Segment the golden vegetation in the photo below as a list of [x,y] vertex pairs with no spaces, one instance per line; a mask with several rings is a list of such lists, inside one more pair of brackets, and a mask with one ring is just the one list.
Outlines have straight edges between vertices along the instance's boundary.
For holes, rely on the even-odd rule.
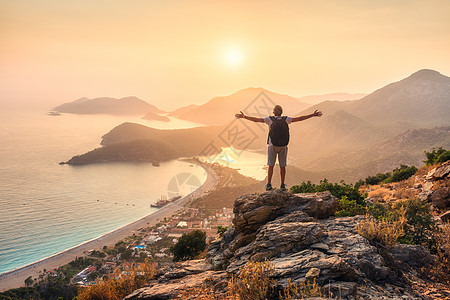
[[422,268],[422,272],[428,276],[431,280],[449,285],[450,285],[450,263],[449,259],[450,255],[450,223],[445,223],[434,235],[436,242],[436,258],[434,262],[431,266]]
[[98,280],[95,285],[88,287],[81,288],[77,297],[78,300],[119,300],[130,294],[134,291],[144,286],[152,279],[155,273],[155,267],[146,259],[144,263],[140,264],[131,264],[123,267],[122,269],[118,268],[113,272],[111,277],[106,277],[102,280]]
[[399,217],[392,220],[384,219],[377,220],[371,216],[367,215],[366,216],[365,220],[361,221],[357,228],[357,232],[362,236],[369,240],[385,245],[392,245],[396,243],[399,238],[405,234],[403,228],[407,221],[405,214],[407,213],[404,207],[400,207],[400,212]]
[[385,201],[391,198],[392,198],[393,192],[393,191],[387,188],[379,186],[372,186],[373,190],[372,190],[368,192],[368,196],[372,198],[377,198],[382,199]]
[[[262,262],[249,261],[246,266],[240,269],[238,276],[233,276],[229,281],[227,294],[219,295],[215,292],[211,284],[207,284],[197,287],[192,288],[182,294],[183,299],[198,300],[254,300],[273,299],[276,292],[276,288],[277,282],[271,279],[274,272],[274,266],[267,259]],[[280,291],[278,291],[278,298],[282,300],[304,299],[310,297],[326,297],[324,292],[315,279],[312,281],[303,281],[299,284],[293,284],[289,278],[286,286]],[[331,293],[328,293],[328,298],[331,299]]]
[[[292,284],[289,278],[287,285],[283,290],[279,292],[279,298],[284,300],[303,299],[306,297],[324,297],[325,295],[322,288],[318,284],[314,278],[312,282],[307,281],[303,281],[299,284],[295,285]],[[331,292],[329,298],[331,297]]]
[[236,277],[233,276],[229,282],[228,289],[229,287],[229,293],[237,300],[253,300],[266,299],[274,286],[274,282],[270,277],[274,271],[273,265],[266,258],[264,262],[249,261],[245,267],[241,269],[239,275]]

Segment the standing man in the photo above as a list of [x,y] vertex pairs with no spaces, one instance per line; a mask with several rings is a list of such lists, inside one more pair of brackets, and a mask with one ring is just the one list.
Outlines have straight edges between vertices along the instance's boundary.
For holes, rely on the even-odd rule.
[[244,115],[242,111],[234,116],[237,118],[243,118],[255,122],[267,123],[269,127],[269,132],[267,141],[268,147],[268,182],[266,186],[267,191],[273,189],[271,183],[273,171],[277,156],[280,168],[281,185],[280,190],[287,190],[285,182],[287,155],[287,146],[289,142],[289,124],[293,122],[303,121],[312,117],[322,117],[322,112],[316,110],[315,112],[309,115],[301,116],[292,118],[292,117],[281,116],[283,111],[282,107],[280,105],[276,105],[273,110],[274,116],[270,116],[265,118],[252,117]]

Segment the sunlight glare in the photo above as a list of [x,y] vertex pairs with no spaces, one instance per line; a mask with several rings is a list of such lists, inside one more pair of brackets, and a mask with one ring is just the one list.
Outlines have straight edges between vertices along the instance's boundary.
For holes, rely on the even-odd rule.
[[237,48],[229,48],[225,53],[225,60],[228,65],[232,67],[236,67],[240,65],[242,63],[243,57],[242,52]]

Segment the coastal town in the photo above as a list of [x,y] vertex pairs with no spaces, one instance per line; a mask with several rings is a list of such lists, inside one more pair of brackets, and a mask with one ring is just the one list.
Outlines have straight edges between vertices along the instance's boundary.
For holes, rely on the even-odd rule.
[[[86,257],[95,259],[95,262],[89,265],[72,278],[71,283],[80,286],[89,286],[95,284],[95,280],[107,276],[114,276],[114,271],[120,267],[124,273],[129,264],[134,264],[138,266],[143,263],[146,258],[150,260],[155,266],[155,268],[159,268],[172,262],[173,255],[170,251],[170,247],[176,243],[181,236],[195,230],[201,230],[206,232],[206,238],[207,242],[214,240],[218,237],[221,228],[227,228],[231,223],[234,216],[231,208],[224,208],[208,216],[202,215],[198,209],[188,208],[150,228],[140,228],[137,234],[131,236],[124,241],[120,241],[112,248],[106,248],[99,250],[89,250]],[[57,270],[48,271],[49,276],[57,276]]]
[[[39,286],[68,286],[77,289],[93,285],[100,280],[116,277],[125,272],[132,267],[140,268],[143,264],[150,262],[155,270],[173,263],[173,255],[170,250],[182,236],[196,230],[200,230],[206,234],[206,244],[214,240],[231,225],[234,216],[232,208],[233,199],[220,206],[218,199],[231,197],[240,192],[239,188],[258,183],[255,179],[241,175],[238,171],[215,163],[202,162],[197,159],[188,159],[190,163],[200,164],[208,173],[207,181],[195,191],[189,195],[184,197],[176,196],[168,199],[164,197],[152,206],[159,209],[150,216],[102,237],[94,241],[66,251],[44,260],[16,271],[8,277],[17,278],[13,286],[4,284],[3,291],[13,288]],[[67,262],[58,264],[58,259],[62,260],[65,256]],[[201,253],[198,257],[202,257],[207,253]],[[224,192],[223,188],[230,189]],[[70,256],[73,260],[67,260]],[[9,278],[5,276],[4,280]]]

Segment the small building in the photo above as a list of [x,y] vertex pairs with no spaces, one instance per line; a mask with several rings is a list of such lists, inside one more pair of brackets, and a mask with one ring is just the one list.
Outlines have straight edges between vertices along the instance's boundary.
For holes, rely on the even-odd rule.
[[178,221],[177,227],[187,227],[188,225],[186,221],[180,221],[179,223]]

